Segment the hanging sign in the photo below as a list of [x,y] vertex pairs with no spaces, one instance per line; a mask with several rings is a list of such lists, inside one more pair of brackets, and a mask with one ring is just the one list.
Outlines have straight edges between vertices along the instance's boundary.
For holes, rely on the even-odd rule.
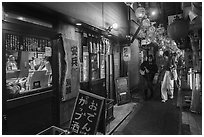
[[66,101],[74,97],[76,97],[79,89],[79,75],[78,77],[79,71],[79,67],[78,50],[78,46],[76,41],[68,39],[64,37],[62,37],[62,40],[63,44],[59,43],[58,49],[59,51],[58,62],[59,60],[59,79],[60,85],[61,99],[62,101]]
[[100,118],[101,113],[105,98],[99,96],[82,90],[80,90],[77,97],[72,115],[72,116],[69,127],[73,135],[92,135],[96,134],[98,125]]
[[131,51],[130,47],[124,47],[123,50],[123,57],[124,61],[130,61],[131,53]]

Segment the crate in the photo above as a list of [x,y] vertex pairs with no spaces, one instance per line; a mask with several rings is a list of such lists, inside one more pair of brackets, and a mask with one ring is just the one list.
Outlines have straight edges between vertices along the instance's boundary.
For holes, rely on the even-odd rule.
[[44,130],[37,134],[38,135],[65,135],[66,134],[66,130],[64,130],[60,128],[53,126],[50,127]]

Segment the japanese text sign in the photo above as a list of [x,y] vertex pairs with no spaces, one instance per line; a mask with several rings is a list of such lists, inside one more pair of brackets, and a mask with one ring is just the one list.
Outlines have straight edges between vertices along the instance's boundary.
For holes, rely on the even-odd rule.
[[69,127],[73,135],[74,134],[88,135],[92,135],[96,134],[99,121],[102,109],[103,103],[104,105],[104,100],[105,98],[99,96],[85,91],[80,90],[76,100],[75,105]]
[[72,56],[71,61],[72,68],[77,69],[79,67],[78,64],[78,47],[76,46],[72,46],[71,48],[71,52]]

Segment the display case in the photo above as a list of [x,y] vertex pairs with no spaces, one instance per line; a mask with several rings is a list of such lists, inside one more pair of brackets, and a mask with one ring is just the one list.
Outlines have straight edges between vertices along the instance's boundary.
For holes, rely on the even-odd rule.
[[40,38],[33,36],[18,34],[14,32],[10,31],[3,31],[4,35],[4,40],[6,51],[6,65],[3,67],[6,67],[6,91],[8,95],[8,99],[11,99],[19,97],[37,92],[39,92],[39,90],[44,88],[48,88],[52,86],[52,69],[50,61],[51,61],[51,54],[46,50],[45,52],[45,49],[51,49],[51,43],[50,39]]
[[58,118],[57,103],[58,96],[57,89],[57,81],[53,81],[55,80],[58,72],[56,68],[53,67],[53,61],[56,62],[56,57],[53,56],[53,39],[57,33],[51,29],[46,27],[11,18],[10,19],[8,13],[7,16],[2,22],[2,104],[2,122],[2,126],[3,134],[35,134],[50,126],[58,123],[57,116]]

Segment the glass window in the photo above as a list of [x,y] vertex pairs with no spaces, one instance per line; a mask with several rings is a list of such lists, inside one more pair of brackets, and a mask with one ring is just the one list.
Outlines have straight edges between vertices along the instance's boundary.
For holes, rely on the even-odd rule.
[[35,37],[29,36],[20,35],[13,33],[5,33],[5,37],[6,57],[7,61],[6,62],[6,83],[7,91],[9,98],[19,97],[20,96],[36,91],[36,89],[40,89],[44,88],[49,87],[52,85],[52,74],[51,59],[51,55],[47,53],[46,52],[45,48],[50,48],[51,50],[51,41],[48,39],[43,39]]

